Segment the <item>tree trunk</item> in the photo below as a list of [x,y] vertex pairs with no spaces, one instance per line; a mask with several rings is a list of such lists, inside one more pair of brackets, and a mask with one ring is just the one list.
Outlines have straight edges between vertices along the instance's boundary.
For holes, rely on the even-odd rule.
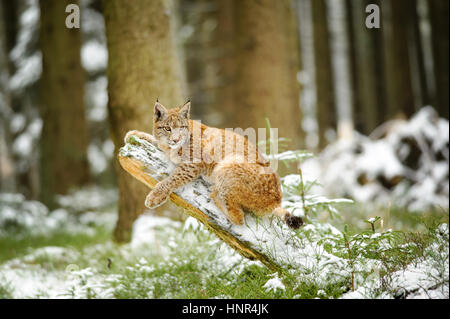
[[82,68],[80,59],[81,37],[80,30],[75,28],[69,29],[65,27],[66,14],[65,9],[67,5],[75,2],[68,0],[40,0],[41,18],[40,39],[43,61],[43,68],[41,82],[41,114],[43,121],[43,126],[41,138],[41,192],[40,199],[51,208],[55,207],[55,194],[66,194],[70,188],[81,186],[89,181],[89,170],[87,158],[87,151],[88,141],[84,105],[84,72]]
[[337,130],[339,139],[352,139],[354,127],[352,117],[352,103],[353,99],[352,90],[351,53],[349,42],[348,28],[345,22],[352,18],[348,15],[345,0],[328,0],[327,3],[329,10],[330,32],[331,36],[332,58],[332,62],[335,87],[335,97],[337,113]]
[[419,108],[431,103],[430,97],[430,93],[427,81],[425,62],[424,51],[422,39],[420,31],[420,21],[418,11],[418,0],[412,0],[410,6],[408,6],[408,13],[410,16],[410,24],[409,28],[410,38],[412,44],[411,47],[413,55],[413,62],[414,60],[413,68],[414,72],[413,73],[414,85],[416,93],[416,97]]
[[9,62],[8,55],[9,51],[7,26],[8,20],[4,19],[5,15],[4,8],[4,2],[0,2],[0,85],[0,192],[16,192],[14,162],[10,153],[11,147],[11,137],[8,130],[11,113],[12,113],[10,105],[10,94],[8,86],[10,74],[9,69]]
[[362,132],[363,128],[363,124],[361,121],[362,116],[360,113],[361,96],[360,89],[360,84],[357,79],[358,79],[358,61],[356,41],[356,32],[354,24],[354,1],[350,0],[345,0],[345,4],[347,15],[346,25],[349,42],[349,52],[350,66],[351,78],[352,98],[351,105],[353,113],[352,116],[355,130]]
[[214,20],[216,12],[216,6],[214,2],[209,0],[181,0],[179,5],[180,9],[180,15],[184,25],[192,28],[193,32],[184,42],[184,64],[186,68],[186,79],[189,85],[189,96],[195,105],[191,111],[191,118],[204,120],[212,113],[214,113],[215,91],[214,57],[215,45],[214,31],[211,25]]
[[387,92],[389,108],[389,119],[399,115],[410,117],[416,110],[412,84],[412,80],[410,66],[410,57],[407,28],[409,21],[407,6],[411,5],[408,0],[382,0],[382,15],[384,19],[383,24],[385,38],[386,60],[386,74]]
[[316,108],[316,96],[314,59],[315,61],[314,52],[313,26],[312,19],[311,0],[299,0],[297,11],[299,26],[299,36],[301,63],[301,74],[300,81],[302,85],[302,89],[300,98],[302,111],[305,118],[305,146],[309,149],[318,150],[318,136],[317,125],[313,125],[317,123]]
[[432,31],[432,45],[433,49],[434,71],[436,90],[435,106],[440,115],[448,119],[449,117],[449,0],[428,0],[429,14]]
[[216,103],[217,109],[221,111],[223,117],[223,128],[232,128],[236,126],[234,120],[236,117],[236,113],[229,111],[235,109],[235,97],[234,86],[236,78],[236,67],[234,59],[235,57],[234,34],[235,30],[234,17],[234,1],[228,0],[216,0],[217,8],[217,25],[216,32],[218,51],[217,67],[220,80],[217,91],[216,98]]
[[333,72],[332,70],[328,28],[327,11],[325,0],[311,0],[312,8],[314,43],[315,65],[316,97],[317,97],[316,110],[318,122],[319,138],[319,148],[323,149],[328,143],[326,132],[330,129],[336,130],[336,113],[334,101]]
[[366,1],[353,1],[352,4],[353,17],[352,18],[355,35],[356,63],[357,70],[356,77],[359,89],[359,104],[358,119],[361,124],[359,127],[362,133],[368,135],[381,123],[379,119],[382,115],[380,115],[381,97],[377,88],[379,70],[381,66],[376,59],[376,52],[381,49],[376,46],[375,37],[377,32],[381,32],[376,29],[368,29],[365,24],[366,16],[365,10],[367,3]]
[[262,128],[266,127],[265,117],[269,118],[272,128],[278,128],[278,136],[291,139],[290,147],[301,147],[303,143],[303,136],[301,128],[301,111],[299,105],[299,86],[296,79],[296,74],[299,70],[297,50],[292,50],[292,40],[291,31],[287,32],[292,26],[292,17],[293,11],[290,1],[254,0],[243,1],[237,0],[234,3],[235,39],[235,49],[234,102],[233,108],[225,111],[233,114],[233,127],[250,128]]
[[[18,31],[19,27],[19,7],[20,3],[19,1],[1,0],[2,11],[2,15],[0,17],[3,21],[4,30],[5,36],[4,50],[8,53],[13,49],[16,44]],[[13,74],[15,70],[14,66],[12,61],[8,61],[9,74]]]
[[[166,105],[177,106],[183,104],[185,97],[183,93],[182,74],[177,56],[173,33],[173,9],[171,1],[157,0],[148,1],[140,0],[130,1],[108,0],[103,2],[106,27],[107,43],[109,55],[107,72],[109,100],[108,104],[110,128],[111,135],[117,152],[123,143],[123,139],[127,131],[135,129],[148,132],[152,131],[153,106],[157,98]],[[118,177],[119,197],[119,215],[114,234],[115,241],[125,242],[130,240],[133,221],[145,210],[144,203],[145,196],[148,192],[144,186],[126,174],[116,162],[116,169]]]

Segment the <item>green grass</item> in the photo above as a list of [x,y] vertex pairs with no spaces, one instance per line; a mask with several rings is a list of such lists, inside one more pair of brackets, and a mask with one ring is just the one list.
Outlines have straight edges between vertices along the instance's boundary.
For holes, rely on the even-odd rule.
[[[370,208],[360,203],[350,205],[342,205],[338,208],[342,218],[337,224],[338,229],[343,230],[343,225],[348,225],[352,231],[357,232],[370,229],[370,225],[364,221],[370,218],[378,216],[383,220],[383,230],[391,229],[399,231],[412,232],[423,232],[427,230],[427,220],[432,220],[444,223],[449,223],[449,214],[448,210],[436,208],[425,211],[411,211],[403,207],[392,206],[388,203],[382,206],[378,205]],[[322,217],[321,221],[328,221],[328,215],[326,214]],[[376,224],[378,231],[382,227],[379,220]]]
[[65,232],[54,232],[48,235],[40,235],[15,237],[11,236],[7,237],[0,237],[0,263],[10,259],[22,256],[38,248],[48,246],[53,246],[70,247],[78,250],[90,245],[97,243],[103,243],[111,238],[111,231],[103,227],[94,227],[92,234],[82,233],[77,233],[73,234]]

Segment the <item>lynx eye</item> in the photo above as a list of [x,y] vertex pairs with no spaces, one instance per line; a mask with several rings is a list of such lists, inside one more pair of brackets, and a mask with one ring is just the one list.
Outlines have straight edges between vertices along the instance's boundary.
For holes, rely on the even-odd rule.
[[164,129],[165,131],[170,132],[171,130],[172,129],[168,126],[165,126]]

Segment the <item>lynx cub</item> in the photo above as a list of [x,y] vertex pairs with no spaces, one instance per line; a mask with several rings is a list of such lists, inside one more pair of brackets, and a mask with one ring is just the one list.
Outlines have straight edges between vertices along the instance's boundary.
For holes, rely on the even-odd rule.
[[[295,217],[281,207],[282,194],[280,180],[278,174],[270,168],[269,162],[264,159],[255,146],[244,137],[231,131],[209,127],[198,122],[190,120],[190,101],[178,108],[168,110],[157,101],[154,108],[153,127],[153,136],[139,131],[129,131],[124,138],[126,143],[130,135],[134,135],[149,141],[164,151],[171,161],[179,166],[166,178],[158,183],[146,198],[145,205],[151,209],[164,203],[172,192],[184,185],[202,176],[213,185],[211,197],[216,205],[227,217],[233,224],[242,225],[244,221],[244,211],[251,211],[260,217],[272,213],[276,214],[284,220],[288,226],[295,229],[300,227],[303,223],[301,217]],[[240,149],[237,145],[244,145]]]

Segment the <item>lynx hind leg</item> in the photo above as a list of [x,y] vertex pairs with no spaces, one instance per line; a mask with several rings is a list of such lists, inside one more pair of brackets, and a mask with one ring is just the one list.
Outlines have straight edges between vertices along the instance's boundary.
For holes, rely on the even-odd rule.
[[212,198],[215,204],[225,215],[233,224],[238,225],[242,225],[244,221],[244,212],[240,206],[236,203],[233,203],[231,200],[225,201],[216,189],[211,194],[211,198]]
[[236,203],[229,200],[226,202],[227,212],[227,216],[232,223],[236,225],[243,225],[244,221],[244,212],[240,205]]

